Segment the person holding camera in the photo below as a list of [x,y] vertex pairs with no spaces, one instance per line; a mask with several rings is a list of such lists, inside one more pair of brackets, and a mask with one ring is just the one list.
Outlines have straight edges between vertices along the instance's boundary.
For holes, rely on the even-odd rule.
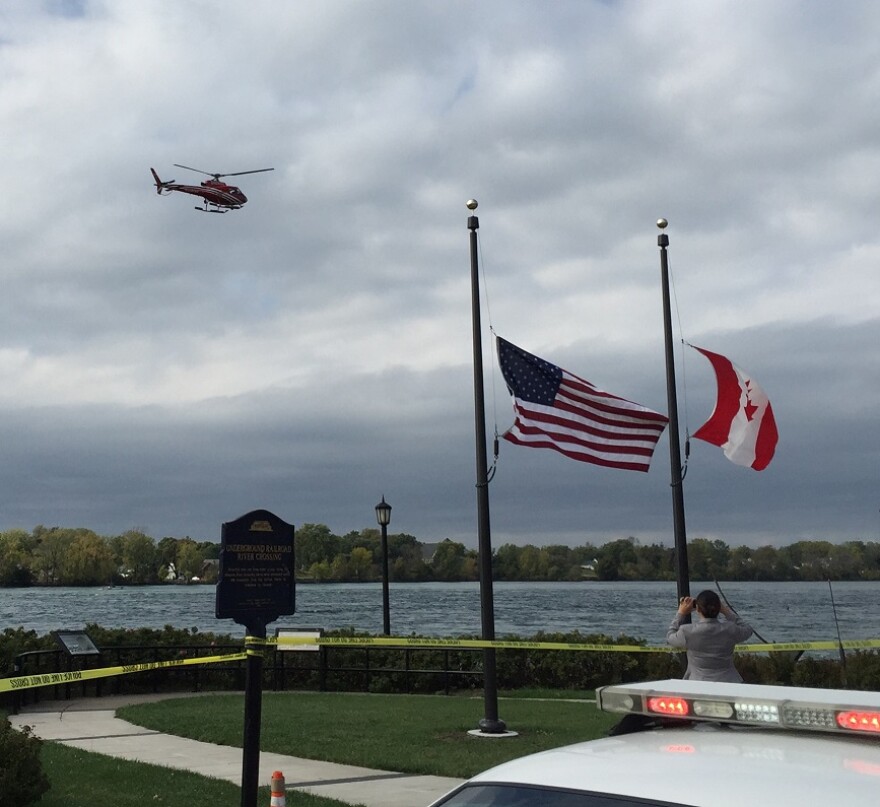
[[[704,590],[695,597],[681,597],[678,609],[667,632],[667,642],[672,646],[686,651],[688,664],[683,678],[692,680],[736,682],[744,681],[734,665],[734,646],[752,636],[753,629],[730,608],[721,604],[718,594],[711,590]],[[694,612],[698,615],[697,622],[682,624],[684,617]]]

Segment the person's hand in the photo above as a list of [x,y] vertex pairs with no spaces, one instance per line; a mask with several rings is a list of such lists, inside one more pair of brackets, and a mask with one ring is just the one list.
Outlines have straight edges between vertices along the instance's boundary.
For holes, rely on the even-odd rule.
[[695,599],[689,596],[685,596],[680,599],[678,610],[678,614],[682,615],[682,616],[690,614],[695,608]]

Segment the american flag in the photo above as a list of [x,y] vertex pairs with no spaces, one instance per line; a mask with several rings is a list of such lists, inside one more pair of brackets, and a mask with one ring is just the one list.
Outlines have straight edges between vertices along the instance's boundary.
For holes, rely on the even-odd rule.
[[655,446],[668,421],[667,417],[637,404],[598,389],[587,381],[525,351],[497,336],[497,347],[501,370],[509,390],[514,399],[515,423],[502,437],[518,445],[553,449],[573,459],[607,467],[647,472]]

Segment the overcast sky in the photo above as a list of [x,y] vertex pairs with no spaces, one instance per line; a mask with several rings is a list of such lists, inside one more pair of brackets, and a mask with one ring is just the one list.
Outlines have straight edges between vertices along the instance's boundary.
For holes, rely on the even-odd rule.
[[[152,535],[219,540],[221,523],[263,507],[294,524],[322,523],[338,534],[376,525],[373,508],[383,495],[394,506],[390,531],[477,546],[468,198],[479,200],[487,429],[490,435],[513,423],[511,400],[498,370],[489,330],[619,396],[667,412],[657,218],[668,218],[676,337],[727,356],[754,376],[772,401],[780,434],[776,457],[763,473],[734,465],[714,446],[693,440],[684,489],[688,536],[756,546],[811,539],[880,541],[880,4],[783,2],[386,1],[6,0],[0,6],[0,529],[82,525],[109,536],[136,527]],[[490,492],[492,543],[601,543],[626,536],[673,545],[669,445],[664,433],[648,474],[605,469],[503,442]],[[150,174],[196,184],[207,177],[174,166],[174,162],[220,174],[273,167],[275,171],[232,179],[250,198],[245,208],[222,215],[195,212],[193,196],[157,196]],[[676,350],[682,440],[711,414],[716,386],[709,361],[688,347]]]

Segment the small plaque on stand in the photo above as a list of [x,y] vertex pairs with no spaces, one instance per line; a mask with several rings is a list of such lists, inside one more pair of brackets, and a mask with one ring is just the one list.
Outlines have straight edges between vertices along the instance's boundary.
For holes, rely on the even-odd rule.
[[69,656],[81,656],[100,655],[100,651],[93,641],[85,631],[71,630],[59,630],[52,633],[53,636]]

